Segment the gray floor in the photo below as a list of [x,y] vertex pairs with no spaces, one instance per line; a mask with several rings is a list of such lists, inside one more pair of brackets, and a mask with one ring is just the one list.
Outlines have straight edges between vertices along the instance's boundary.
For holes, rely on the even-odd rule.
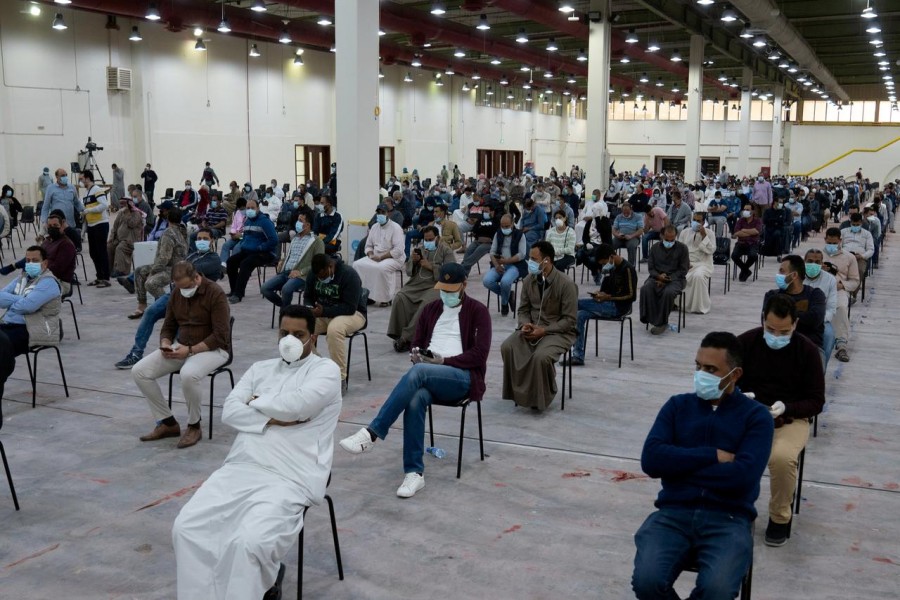
[[[713,311],[707,315],[688,315],[686,330],[653,338],[636,322],[634,362],[626,361],[616,369],[617,327],[604,324],[599,359],[589,352],[587,366],[575,371],[574,395],[562,413],[557,401],[541,415],[498,399],[501,374],[499,345],[515,326],[512,318],[495,317],[487,396],[483,405],[486,461],[478,462],[475,414],[470,411],[462,479],[455,479],[457,409],[437,409],[438,444],[448,452],[443,461],[427,456],[427,488],[411,500],[399,500],[394,493],[402,478],[401,435],[391,435],[369,454],[355,457],[336,449],[331,494],[335,500],[346,578],[338,582],[326,508],[313,508],[307,515],[305,593],[311,598],[629,598],[633,533],[649,512],[659,484],[642,475],[637,457],[656,411],[669,395],[690,390],[694,355],[703,334],[720,328],[738,333],[757,324],[762,294],[773,285],[774,262],[770,259],[757,282],[739,283],[723,298],[723,268],[718,266],[713,283]],[[173,440],[145,445],[136,438],[153,427],[148,410],[129,374],[111,367],[130,347],[136,323],[125,319],[134,301],[116,285],[108,290],[84,289],[84,306],[75,304],[83,338],[76,342],[70,314],[63,315],[67,334],[62,346],[71,397],[65,398],[55,364],[42,355],[37,409],[31,409],[28,376],[23,359],[5,389],[3,437],[23,510],[15,513],[6,486],[0,481],[0,596],[7,598],[174,598],[175,589],[170,524],[191,493],[222,461],[235,434],[218,422],[214,439],[187,450],[175,450]],[[897,246],[889,245],[863,301],[852,309],[851,363],[832,362],[827,375],[827,407],[807,454],[802,508],[788,545],[776,550],[762,545],[769,481],[764,479],[756,538],[754,598],[895,598],[900,580],[900,524],[897,519],[900,481],[896,458],[900,445],[895,369],[900,300]],[[350,387],[336,435],[343,437],[369,421],[408,364],[404,355],[395,355],[385,334],[389,308],[371,310],[368,333],[373,380],[367,383],[362,343],[353,349]],[[252,361],[277,355],[275,332],[269,329],[270,306],[255,294],[255,278],[246,300],[235,307],[238,377]],[[296,581],[296,548],[290,555],[285,597],[293,597]],[[215,398],[217,420],[228,385],[220,379]],[[482,301],[486,294],[474,270],[472,292]],[[686,594],[693,576],[685,575],[678,588]],[[175,415],[184,420],[184,406],[179,403]]]

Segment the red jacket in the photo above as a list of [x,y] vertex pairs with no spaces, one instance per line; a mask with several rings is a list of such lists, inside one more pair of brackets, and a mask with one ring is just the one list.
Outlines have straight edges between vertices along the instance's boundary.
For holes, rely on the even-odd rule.
[[[460,330],[463,353],[453,357],[445,358],[443,364],[470,372],[470,387],[468,396],[473,401],[482,401],[486,387],[485,380],[487,359],[490,351],[492,327],[488,310],[484,305],[467,294],[463,299],[459,319]],[[411,347],[428,348],[434,327],[443,311],[443,304],[441,300],[436,300],[424,307],[418,321]]]

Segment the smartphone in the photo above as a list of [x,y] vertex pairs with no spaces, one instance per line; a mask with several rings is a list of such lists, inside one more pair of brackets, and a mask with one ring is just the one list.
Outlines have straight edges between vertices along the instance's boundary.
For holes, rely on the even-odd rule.
[[421,350],[420,353],[421,355],[430,358],[434,358],[434,353],[429,349],[424,349],[426,350]]

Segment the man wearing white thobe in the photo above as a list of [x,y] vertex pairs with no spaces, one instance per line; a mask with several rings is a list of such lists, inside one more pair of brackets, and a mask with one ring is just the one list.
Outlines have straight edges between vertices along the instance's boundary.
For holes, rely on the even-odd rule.
[[399,288],[399,279],[396,274],[402,271],[406,260],[405,245],[405,235],[401,226],[388,218],[386,205],[380,204],[376,211],[376,223],[370,228],[365,248],[366,257],[353,262],[352,266],[359,275],[363,286],[369,290],[369,300],[383,305],[390,303]]
[[176,560],[178,599],[260,600],[277,581],[281,561],[293,545],[302,527],[305,508],[323,501],[332,461],[334,432],[341,409],[340,371],[334,362],[311,353],[315,318],[309,308],[291,304],[281,312],[279,351],[282,357],[254,363],[226,399],[221,421],[239,431],[223,466],[211,475],[177,516],[172,531]]
[[714,271],[713,257],[716,247],[712,231],[708,230],[704,222],[704,214],[695,212],[691,226],[684,229],[679,235],[678,240],[687,246],[689,254],[690,266],[686,276],[685,294],[686,298],[686,312],[705,314],[711,310],[711,303],[709,291],[709,281]]

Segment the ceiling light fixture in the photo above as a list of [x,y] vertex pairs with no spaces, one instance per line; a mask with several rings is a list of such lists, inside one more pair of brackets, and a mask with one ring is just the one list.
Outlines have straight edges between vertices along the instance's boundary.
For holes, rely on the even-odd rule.
[[588,58],[586,54],[584,49],[580,49],[578,54],[576,60],[580,62],[584,62],[588,60]]
[[650,40],[648,43],[647,51],[650,52],[655,52],[661,49],[660,48],[659,43],[654,40]]
[[767,58],[774,61],[779,59],[781,57],[780,52],[776,49],[772,49],[768,54]]
[[405,76],[403,81],[407,83],[409,83],[413,81],[410,72],[407,72]]
[[72,0],[55,0],[55,2],[56,4],[67,5],[72,3]]
[[301,55],[297,54],[294,58],[292,63],[296,66],[303,66],[304,62]]
[[195,27],[193,31],[194,38],[195,37],[199,37],[203,35],[204,33],[204,29],[200,27]]
[[445,70],[445,74],[448,75],[453,75],[456,73],[455,72],[451,65],[448,64],[447,68]]
[[472,77],[473,80],[477,80],[476,81],[481,79],[481,77],[477,69],[476,69],[473,74]]
[[439,16],[443,15],[447,12],[446,7],[443,2],[434,2],[430,11],[434,15]]
[[137,26],[133,26],[132,29],[130,37],[129,35],[129,40],[135,42],[140,41],[143,39],[141,35]]
[[485,14],[480,14],[479,21],[476,28],[483,31],[489,30],[491,28],[489,23]]
[[726,82],[728,79],[724,72],[720,72],[719,76],[718,77],[718,81],[722,82]]
[[463,92],[469,92],[471,88],[470,87],[468,83],[469,82],[464,82],[464,83],[461,89],[462,89]]
[[766,46],[767,45],[766,40],[764,36],[758,36],[754,39],[753,44],[753,46],[758,48],[762,48]]
[[523,72],[527,72],[531,70],[531,67],[528,65],[523,65],[520,67],[520,71]]
[[548,79],[553,78],[554,75],[553,75],[552,71],[548,71],[550,70],[544,72],[544,77]]
[[279,42],[283,44],[290,44],[292,40],[290,34],[289,35],[287,28],[283,29],[279,37]]
[[866,30],[867,33],[872,33],[872,34],[881,32],[881,28],[880,27],[877,23],[873,22],[871,23],[870,23]]
[[516,42],[522,44],[528,43],[529,40],[527,36],[526,32],[524,28],[520,28],[517,36],[515,39]]
[[639,81],[642,83],[648,83],[649,81],[649,79],[646,72],[644,72],[640,77]]
[[656,87],[663,87],[664,85],[662,78],[663,77],[659,77],[655,83]]
[[502,75],[499,81],[499,82],[501,86],[505,86],[509,84],[509,82],[508,78],[504,75],[503,77]]
[[706,6],[713,4],[714,4],[714,0],[697,0],[697,4],[701,5]]
[[59,31],[67,29],[67,26],[64,21],[62,13],[56,13],[56,14],[52,22],[52,28]]
[[531,82],[526,82],[521,86],[524,87],[522,88],[527,90],[532,88]]
[[682,57],[678,51],[675,51],[671,56],[671,61],[676,63],[682,61]]
[[464,58],[466,55],[465,51],[459,48],[457,48],[454,52],[454,56],[458,58]]
[[631,63],[630,62],[630,58],[627,56],[623,55],[621,59],[620,58],[620,63],[625,64]]
[[495,65],[500,65],[502,62],[500,58],[494,57],[490,60],[490,64]]
[[569,75],[566,81],[567,81],[567,83],[575,85],[574,84],[578,82],[577,81],[574,75]]
[[249,51],[249,56],[252,57],[257,57],[261,56],[257,44],[253,44],[252,43]]
[[[229,33],[232,31],[229,23],[227,19],[223,18],[218,26],[217,30],[221,33]],[[224,8],[224,3],[223,6]]]
[[148,7],[147,14],[146,12],[145,18],[152,21],[156,21],[161,19],[161,16],[157,8],[155,3],[150,3]]
[[194,48],[197,51],[206,51],[207,49],[202,39],[197,39]]
[[551,37],[548,42],[546,49],[549,52],[554,52],[558,50],[558,46],[555,42],[555,38]]
[[40,16],[41,12],[42,12],[40,6],[36,4],[31,4],[29,8],[29,11],[30,15],[35,16],[35,17]]
[[872,54],[876,57],[881,57],[886,56],[886,52],[883,50],[882,49],[878,49]]
[[723,12],[720,18],[720,20],[726,23],[730,23],[734,22],[738,20],[738,15],[730,8],[726,8]]
[[571,2],[565,1],[559,1],[558,8],[559,12],[562,12],[567,14],[575,11],[575,9]]
[[386,32],[382,29],[379,28],[378,33],[379,37],[387,35],[386,34]]
[[671,88],[672,93],[680,93],[681,90],[680,89],[677,83],[674,83],[672,89]]
[[754,37],[754,35],[750,30],[750,29],[745,27],[740,33],[739,36],[740,37],[744,39],[750,39]]
[[573,22],[581,20],[577,13],[573,12],[568,15],[567,20]]
[[865,9],[864,8],[860,16],[865,19],[872,19],[878,16],[873,7],[872,8],[867,0],[867,5]]
[[625,42],[631,44],[637,43],[639,41],[636,33],[634,28],[628,30],[628,32],[625,38]]
[[317,24],[321,26],[329,26],[333,24],[332,20],[329,16],[325,15],[320,15],[317,21]]
[[494,93],[492,88],[489,84],[485,93],[488,96],[492,96]]
[[263,0],[254,0],[253,4],[250,9],[255,12],[266,12],[267,8]]
[[422,66],[421,60],[417,54],[415,54],[410,64],[414,67],[418,68]]

